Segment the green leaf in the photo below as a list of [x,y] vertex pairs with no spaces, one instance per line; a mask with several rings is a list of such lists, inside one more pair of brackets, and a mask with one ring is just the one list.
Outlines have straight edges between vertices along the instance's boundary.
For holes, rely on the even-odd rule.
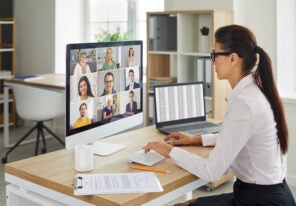
[[121,33],[120,28],[118,27],[115,28],[117,29],[113,33],[106,30],[100,29],[100,32],[94,35],[94,39],[98,42],[109,42],[120,41],[124,41],[129,40],[130,37],[132,33],[132,31],[129,31]]

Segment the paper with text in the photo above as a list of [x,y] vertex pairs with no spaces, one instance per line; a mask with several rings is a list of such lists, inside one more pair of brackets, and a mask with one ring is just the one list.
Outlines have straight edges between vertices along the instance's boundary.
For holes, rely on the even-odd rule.
[[138,172],[136,173],[117,173],[95,174],[81,174],[75,175],[75,182],[74,195],[82,195],[103,194],[128,193],[136,193],[155,192],[159,192],[164,191],[155,173],[151,172]]

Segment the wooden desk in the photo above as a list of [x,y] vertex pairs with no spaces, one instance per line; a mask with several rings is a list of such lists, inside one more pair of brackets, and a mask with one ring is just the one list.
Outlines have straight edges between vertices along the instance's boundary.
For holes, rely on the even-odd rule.
[[[172,159],[167,158],[153,167],[173,171],[169,174],[156,173],[163,187],[164,191],[160,193],[146,193],[106,195],[74,196],[73,193],[74,175],[78,173],[74,169],[74,152],[63,149],[58,151],[34,157],[11,163],[5,165],[5,177],[6,181],[19,187],[26,192],[31,191],[67,205],[89,205],[118,206],[149,205],[161,205],[165,203],[189,192],[207,183],[186,171],[175,165]],[[157,140],[165,136],[158,132],[154,126],[150,126],[107,138],[101,141],[117,143],[123,144],[127,146],[125,149],[106,157],[94,156],[94,169],[91,173],[106,173],[129,172],[138,172],[135,170],[130,169],[127,158],[130,154],[139,150],[148,142]],[[210,147],[203,147],[185,146],[186,150],[196,153],[204,157],[207,157],[211,149]]]
[[9,89],[10,89],[9,85],[12,84],[20,84],[33,86],[42,87],[46,88],[51,89],[65,90],[65,75],[63,74],[42,74],[44,75],[40,75],[41,79],[32,80],[28,81],[14,80],[13,78],[5,79],[4,82],[4,96],[3,94],[4,101],[4,106],[3,104],[4,110],[4,137],[3,146],[6,148],[12,146],[9,142]]
[[37,76],[42,78],[33,80],[26,81],[16,80],[12,78],[8,79],[5,79],[5,83],[13,83],[26,85],[42,87],[48,88],[61,89],[65,89],[66,84],[65,83],[66,78],[64,74],[45,74],[41,75],[39,75]]

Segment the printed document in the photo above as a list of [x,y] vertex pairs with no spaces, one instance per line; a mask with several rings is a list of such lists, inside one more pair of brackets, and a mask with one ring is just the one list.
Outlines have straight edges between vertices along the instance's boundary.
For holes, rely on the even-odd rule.
[[79,174],[75,175],[75,182],[74,195],[82,195],[103,194],[128,193],[135,193],[158,192],[162,192],[163,189],[155,173],[153,172],[139,172],[135,173],[117,173],[95,174]]

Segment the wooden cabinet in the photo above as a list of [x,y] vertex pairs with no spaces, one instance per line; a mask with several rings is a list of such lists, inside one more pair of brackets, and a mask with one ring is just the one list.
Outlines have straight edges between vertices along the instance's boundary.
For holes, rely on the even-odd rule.
[[[11,77],[15,75],[15,19],[13,18],[0,18],[0,127],[2,127],[4,123],[4,113],[3,104],[5,100],[4,99],[3,93],[4,89],[3,84],[3,79]],[[9,123],[10,125],[14,125],[15,113],[14,103],[11,91],[10,92],[10,96],[8,100],[9,104]]]
[[[210,52],[212,51],[215,29],[225,25],[233,24],[233,11],[223,11],[209,10],[193,11],[177,11],[149,12],[147,14],[147,101],[147,123],[151,122],[152,106],[151,96],[153,99],[153,92],[150,86],[151,80],[160,77],[173,77],[178,83],[196,81],[198,80],[198,74],[197,69],[198,59],[203,58],[209,62],[210,61]],[[210,69],[211,97],[206,98],[207,109],[209,112],[209,117],[216,119],[223,119],[226,108],[225,98],[231,89],[227,81],[218,80],[210,62]],[[209,34],[205,40],[200,31],[203,26],[209,28]],[[165,24],[168,22],[169,26]]]

